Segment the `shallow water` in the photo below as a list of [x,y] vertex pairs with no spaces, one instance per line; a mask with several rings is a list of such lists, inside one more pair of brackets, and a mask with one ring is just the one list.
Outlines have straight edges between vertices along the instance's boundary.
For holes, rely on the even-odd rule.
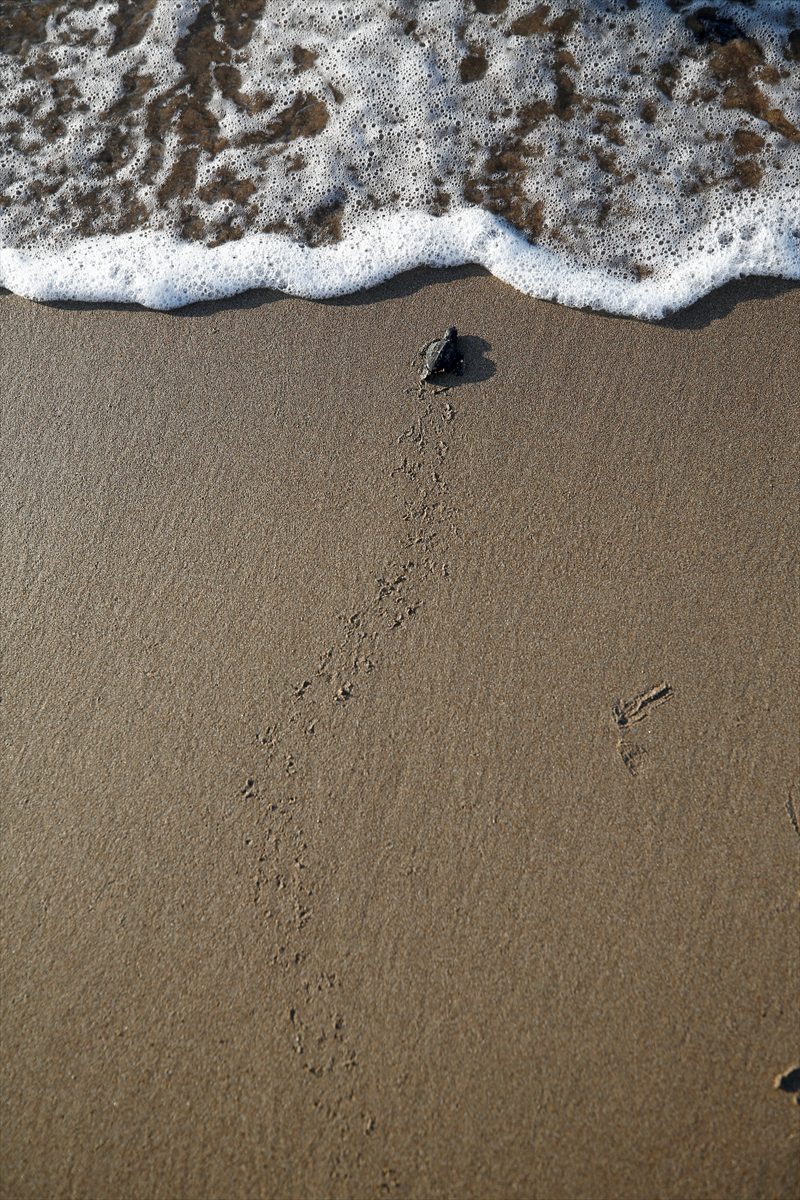
[[534,4],[519,0],[287,3],[250,0],[29,0],[0,3],[0,283],[32,298],[116,299],[164,308],[264,285],[311,297],[347,293],[415,265],[478,262],[523,291],[568,303],[655,318],[739,274],[800,275],[800,9],[781,3],[598,2]]

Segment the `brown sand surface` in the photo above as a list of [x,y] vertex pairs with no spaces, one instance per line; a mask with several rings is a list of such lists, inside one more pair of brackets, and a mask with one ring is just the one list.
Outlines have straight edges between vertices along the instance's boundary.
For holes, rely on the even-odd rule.
[[[798,1062],[798,821],[796,511],[800,290],[757,281],[733,286],[658,327],[530,301],[477,270],[407,275],[372,293],[325,305],[261,294],[176,314],[0,300],[5,476],[3,772],[2,1196],[17,1198],[414,1198],[590,1200],[794,1197],[800,1180],[800,1108],[772,1080]],[[419,398],[410,361],[417,347],[453,321],[466,336],[468,371],[455,389]],[[648,707],[625,703],[663,684],[672,694]]]

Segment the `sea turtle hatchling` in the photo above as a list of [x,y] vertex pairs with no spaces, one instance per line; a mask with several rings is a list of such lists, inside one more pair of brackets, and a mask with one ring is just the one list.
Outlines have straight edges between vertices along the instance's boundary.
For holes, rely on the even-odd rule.
[[449,327],[442,338],[431,341],[420,350],[420,357],[424,360],[420,375],[421,382],[426,382],[432,375],[455,373],[462,374],[464,359],[458,348],[458,335],[456,327]]

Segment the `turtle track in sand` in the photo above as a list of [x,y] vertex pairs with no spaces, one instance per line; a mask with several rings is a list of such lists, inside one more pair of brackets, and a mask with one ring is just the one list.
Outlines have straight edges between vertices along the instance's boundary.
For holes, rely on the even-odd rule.
[[[321,866],[314,853],[314,828],[338,818],[333,793],[315,788],[313,776],[322,770],[345,724],[368,700],[382,663],[398,649],[393,643],[432,606],[450,578],[449,553],[460,534],[450,486],[451,435],[457,414],[440,389],[418,384],[412,420],[396,437],[397,461],[388,478],[397,495],[398,531],[396,550],[361,603],[343,617],[339,637],[323,647],[316,662],[300,675],[290,693],[275,705],[277,715],[256,734],[257,753],[238,797],[243,848],[248,857],[249,903],[255,919],[272,927],[271,964],[289,978],[294,999],[285,1015],[286,1031],[309,1091],[309,1105],[333,1133],[335,1146],[328,1167],[332,1195],[352,1183],[354,1171],[363,1169],[372,1144],[380,1139],[380,1119],[365,1104],[359,1085],[358,1041],[341,1009],[342,980],[322,953],[313,927],[325,902]],[[400,1185],[391,1168],[374,1166],[375,1191],[382,1194]]]

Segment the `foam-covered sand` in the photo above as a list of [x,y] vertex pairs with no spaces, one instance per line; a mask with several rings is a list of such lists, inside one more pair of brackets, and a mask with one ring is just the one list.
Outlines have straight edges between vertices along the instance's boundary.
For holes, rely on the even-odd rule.
[[149,0],[134,12],[117,0],[55,0],[0,13],[0,280],[0,284],[30,298],[135,301],[162,309],[262,286],[308,297],[333,296],[373,285],[411,267],[478,263],[529,296],[657,319],[735,277],[756,274],[800,278],[800,28],[795,10],[770,0],[709,6],[694,0],[578,0],[532,6],[523,0],[441,0],[366,6],[351,0],[331,4]]
[[571,264],[544,247],[533,246],[503,222],[477,208],[441,217],[423,214],[376,216],[366,226],[330,248],[308,248],[272,234],[258,234],[215,248],[185,242],[163,234],[133,234],[97,237],[54,252],[0,250],[4,284],[17,293],[37,300],[76,299],[98,302],[135,302],[147,307],[168,310],[201,300],[225,298],[253,287],[277,288],[291,295],[322,299],[343,295],[371,286],[422,263],[439,267],[479,263],[498,278],[527,293],[564,304],[653,319],[685,305],[730,280],[753,274],[800,278],[800,253],[795,232],[784,227],[785,212],[742,237],[736,218],[730,222],[729,236],[712,252],[699,258],[691,253],[672,262],[668,279],[633,281],[601,269]]
[[[4,1196],[192,1200],[528,1197],[544,1200],[683,1200],[694,1197],[788,1200],[798,1192],[797,1104],[773,1082],[796,1066],[798,812],[795,514],[799,291],[760,281],[730,286],[666,325],[617,320],[528,300],[481,272],[407,274],[377,291],[323,304],[262,293],[174,314],[0,300],[0,365],[7,467],[3,785],[2,1170]],[[420,344],[452,322],[460,329],[467,371],[452,392],[419,396],[412,359]]]

